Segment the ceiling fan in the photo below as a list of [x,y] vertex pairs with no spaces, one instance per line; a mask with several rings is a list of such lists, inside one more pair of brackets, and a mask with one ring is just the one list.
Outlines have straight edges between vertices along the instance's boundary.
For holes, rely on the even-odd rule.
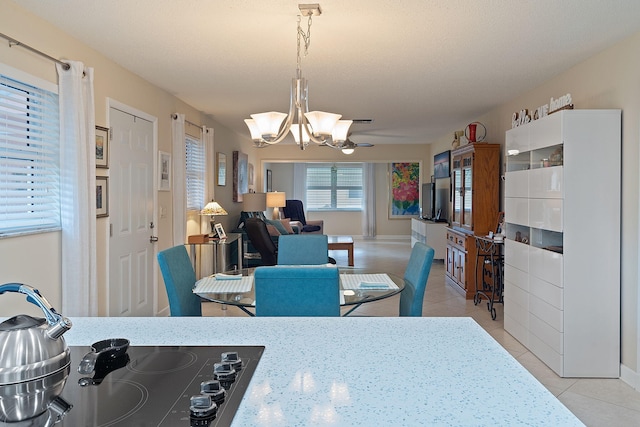
[[345,154],[352,154],[357,147],[372,147],[375,145],[368,143],[356,143],[351,140],[349,136],[348,136],[346,141],[340,145],[336,145],[322,144],[325,146],[340,150]]

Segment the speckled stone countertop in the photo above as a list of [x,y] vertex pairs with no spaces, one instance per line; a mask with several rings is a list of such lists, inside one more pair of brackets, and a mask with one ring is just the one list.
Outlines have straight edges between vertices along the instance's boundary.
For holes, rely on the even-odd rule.
[[132,345],[262,345],[266,348],[234,421],[234,426],[574,426],[584,425],[488,334],[470,318],[254,318],[112,318],[71,318],[74,327],[64,335],[68,345],[88,345],[104,338],[123,337],[130,339]]

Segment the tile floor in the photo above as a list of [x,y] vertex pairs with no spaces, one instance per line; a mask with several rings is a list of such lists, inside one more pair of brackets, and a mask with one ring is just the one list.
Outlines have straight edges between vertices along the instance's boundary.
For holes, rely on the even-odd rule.
[[[640,425],[640,393],[619,379],[596,379],[562,378],[558,376],[503,329],[502,305],[497,304],[497,319],[492,321],[485,304],[475,305],[445,283],[444,263],[436,261],[432,268],[425,295],[423,310],[424,316],[465,316],[472,317],[584,423],[588,426],[602,426],[611,427]],[[399,239],[381,240],[356,240],[354,254],[356,267],[374,267],[378,270],[402,275],[409,257],[410,245],[407,239]],[[398,316],[398,296],[381,301],[363,305],[353,314],[377,316]],[[223,310],[219,304],[207,303],[203,305],[203,315],[218,316],[246,316],[243,312],[233,307]],[[334,257],[339,265],[347,265],[347,251],[331,251],[330,256]]]

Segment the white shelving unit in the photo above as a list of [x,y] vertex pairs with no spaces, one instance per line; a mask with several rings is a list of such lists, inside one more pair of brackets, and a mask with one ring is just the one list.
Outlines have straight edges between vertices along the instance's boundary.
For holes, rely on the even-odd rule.
[[565,377],[620,377],[620,280],[621,136],[621,110],[564,110],[506,132],[505,212],[506,230],[505,253],[504,328],[559,375]]

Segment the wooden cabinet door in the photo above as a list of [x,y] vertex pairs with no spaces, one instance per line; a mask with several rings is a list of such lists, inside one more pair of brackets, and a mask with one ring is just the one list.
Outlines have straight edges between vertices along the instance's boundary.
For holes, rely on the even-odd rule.
[[452,176],[453,184],[452,217],[451,219],[453,225],[461,226],[462,220],[462,214],[463,186],[463,182],[461,164],[461,157],[454,157],[453,160]]
[[473,153],[468,153],[461,157],[461,178],[462,182],[461,195],[462,198],[461,202],[462,214],[460,218],[460,224],[462,227],[471,231],[473,230],[473,171]]

